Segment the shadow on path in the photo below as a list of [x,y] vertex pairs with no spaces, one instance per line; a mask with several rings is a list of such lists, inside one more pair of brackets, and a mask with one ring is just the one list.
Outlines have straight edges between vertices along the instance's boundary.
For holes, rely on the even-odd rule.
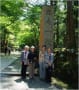
[[14,80],[18,83],[19,83],[23,81],[28,84],[28,87],[31,88],[48,88],[50,85],[38,79],[38,77],[37,77],[33,79],[31,79],[27,78],[26,80],[22,80],[21,78]]
[[35,88],[35,89],[39,88],[43,88],[44,89],[49,88],[56,89],[57,90],[58,88],[59,87],[55,87],[55,86],[45,82],[40,80],[38,77],[33,78],[35,79],[31,79],[27,78],[26,80],[21,80],[23,79],[19,78],[15,80],[17,83],[21,83],[22,82],[27,83],[28,87],[31,88]]

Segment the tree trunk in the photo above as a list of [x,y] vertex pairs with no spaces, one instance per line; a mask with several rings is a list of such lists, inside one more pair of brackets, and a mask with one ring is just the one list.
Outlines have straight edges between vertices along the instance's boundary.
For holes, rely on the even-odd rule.
[[74,49],[76,47],[75,38],[75,29],[74,24],[73,11],[72,1],[67,1],[67,48],[70,49]]
[[77,30],[75,33],[76,33],[75,38],[76,36],[76,48],[78,48],[78,2],[77,0],[75,1],[74,2],[74,20],[75,24],[74,22],[75,28],[75,30]]
[[73,15],[73,10],[72,1],[67,1],[67,35],[66,40],[67,38],[66,43],[66,47],[68,50],[67,58],[68,60],[72,60],[76,59],[75,56],[76,40],[75,39],[75,29],[74,22],[75,24],[73,16],[74,14]]
[[59,17],[57,17],[57,24],[56,35],[56,44],[58,48],[59,45]]

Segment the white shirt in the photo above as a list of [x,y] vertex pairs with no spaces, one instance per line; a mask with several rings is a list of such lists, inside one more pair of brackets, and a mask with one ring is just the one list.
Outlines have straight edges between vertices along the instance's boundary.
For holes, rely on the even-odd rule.
[[[28,64],[28,57],[29,51],[26,51],[26,54],[24,54],[25,60],[24,59],[24,64]],[[25,53],[25,52],[24,51],[24,53]]]

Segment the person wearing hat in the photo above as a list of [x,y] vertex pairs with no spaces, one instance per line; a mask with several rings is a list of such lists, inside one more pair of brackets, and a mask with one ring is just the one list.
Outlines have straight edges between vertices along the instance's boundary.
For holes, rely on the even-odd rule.
[[21,53],[21,61],[22,65],[21,70],[21,75],[22,79],[25,79],[26,77],[26,72],[28,64],[28,58],[29,50],[29,46],[27,44],[24,48],[24,49]]
[[29,66],[29,76],[30,78],[34,78],[34,73],[35,61],[37,58],[37,56],[35,52],[35,47],[33,46],[31,46],[31,49],[29,54],[28,54]]

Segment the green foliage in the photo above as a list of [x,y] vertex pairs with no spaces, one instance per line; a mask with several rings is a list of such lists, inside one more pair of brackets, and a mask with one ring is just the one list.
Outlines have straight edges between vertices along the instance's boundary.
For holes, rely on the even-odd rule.
[[[24,22],[23,26],[24,24],[23,28],[24,27],[27,25],[27,29],[26,27],[24,31],[26,36],[22,35],[23,37],[23,38],[21,41],[19,38],[20,42],[20,46],[22,46],[22,47],[26,44],[30,45],[31,47],[32,44],[36,46],[38,46],[39,42],[39,29],[40,19],[39,15],[41,11],[41,7],[37,6],[33,6],[32,8],[31,6],[27,12],[27,17],[25,17],[26,19],[25,18],[23,22]],[[29,27],[29,28],[28,29],[28,27]],[[22,37],[21,36],[21,38],[22,38]],[[24,44],[24,42],[25,42],[25,43]]]
[[[54,23],[55,21],[54,26],[54,31],[53,29],[54,33],[54,39],[55,37],[54,42],[54,48],[59,47],[63,47],[64,45],[64,36],[66,33],[66,25],[65,21],[66,17],[66,11],[68,10],[64,9],[65,7],[64,3],[65,5],[65,3],[61,1],[54,1],[55,5],[54,3]],[[63,7],[63,8],[62,9],[62,7]]]
[[14,0],[2,0],[1,3],[1,15],[6,15],[13,18],[13,20],[15,20],[19,18],[19,15],[20,17],[23,13],[22,6],[23,8],[24,4],[23,0],[16,0],[18,1]]
[[[6,43],[7,46],[11,44],[11,45],[15,45],[16,41],[15,43],[15,38],[17,34],[15,33],[18,33],[19,29],[19,26],[18,28],[19,25],[18,26],[19,23],[18,19],[19,21],[19,19],[23,14],[23,10],[22,9],[24,6],[24,1],[22,0],[16,0],[18,1],[14,0],[2,0],[0,1],[1,5],[0,3],[1,7],[0,20],[1,21],[0,24],[0,33],[1,45],[1,49],[4,49]],[[14,26],[16,27],[11,27]],[[18,21],[18,23],[16,22]]]
[[34,23],[38,25],[39,23],[40,17],[39,16],[41,11],[40,7],[36,6],[32,7],[31,6],[30,10],[27,11],[27,13],[29,20],[30,24],[33,24]]
[[[5,41],[7,41],[8,45],[12,45],[10,46],[15,47],[23,48],[26,44],[30,46],[32,45],[39,46],[39,34],[40,30],[39,28],[40,24],[40,20],[42,7],[37,5],[31,6],[33,5],[29,5],[24,1],[26,0],[0,0],[1,4],[0,21],[0,36],[2,47],[3,48],[5,44]],[[59,56],[58,53],[55,57],[55,75],[65,81],[76,82],[77,85],[78,73],[77,75],[78,64],[77,60],[74,60],[70,61],[66,55],[62,58],[60,56],[61,52],[60,51],[61,48],[65,47],[66,41],[66,33],[67,33],[66,29],[67,29],[66,25],[67,9],[66,4],[67,2],[63,0],[55,0],[54,3],[54,29],[53,27],[54,37],[53,39],[54,43],[54,48],[57,48],[57,51],[59,51]],[[78,29],[78,24],[77,26],[78,20],[78,8],[79,8],[77,0],[76,2],[75,0],[73,4],[74,16],[74,21],[76,22],[75,24],[76,40],[78,41],[77,37]],[[63,6],[65,8],[60,8]],[[65,52],[62,53],[66,54]],[[70,57],[73,55],[68,56]],[[72,59],[74,59],[73,57]]]
[[[55,66],[54,69],[54,76],[60,79],[69,84],[69,88],[71,89],[74,88],[72,89],[77,89],[78,87],[78,59],[75,53],[68,52],[66,51],[62,51],[58,50],[55,55],[54,66]],[[60,56],[63,55],[62,57]]]

